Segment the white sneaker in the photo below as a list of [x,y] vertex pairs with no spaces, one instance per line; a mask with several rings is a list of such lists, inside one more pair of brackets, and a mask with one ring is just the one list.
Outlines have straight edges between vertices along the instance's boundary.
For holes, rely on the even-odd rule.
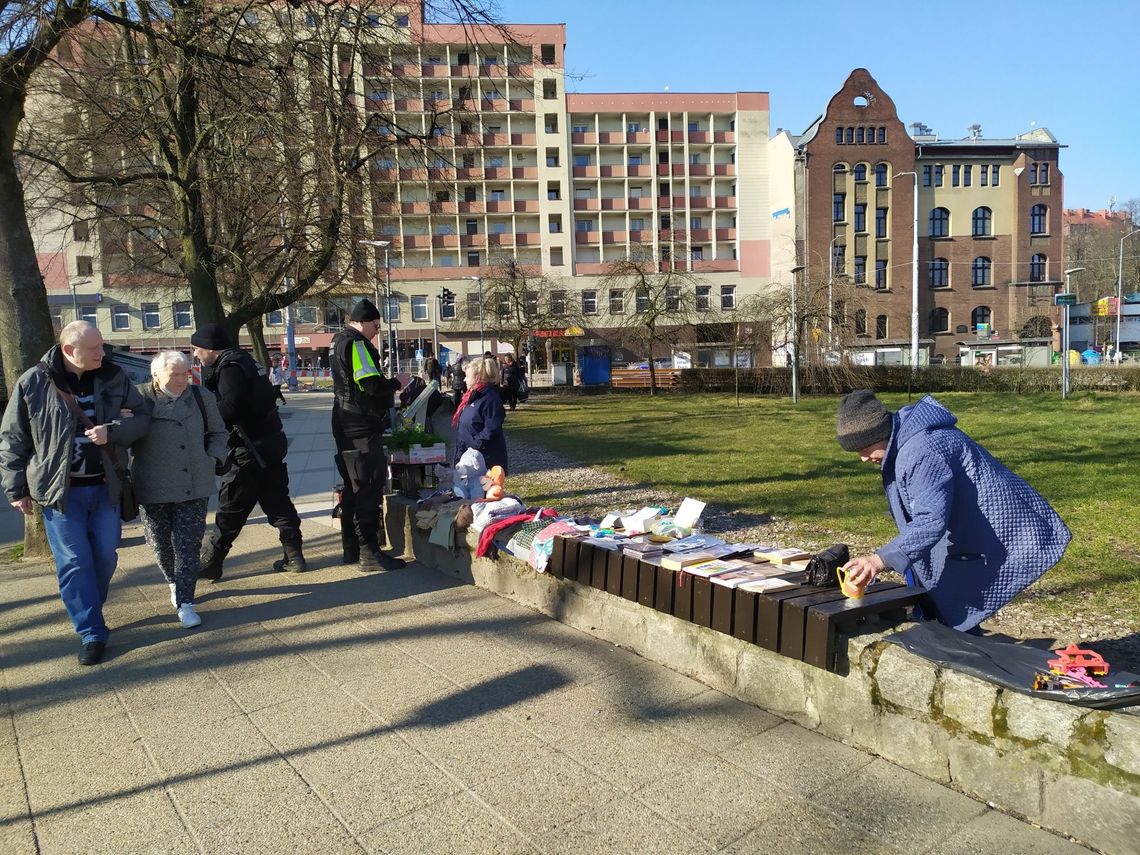
[[195,611],[193,604],[187,603],[179,606],[177,612],[184,629],[193,628],[199,626],[202,622],[201,618]]
[[178,608],[177,596],[176,591],[176,587],[174,583],[168,583],[170,590],[171,599],[171,603],[173,607]]

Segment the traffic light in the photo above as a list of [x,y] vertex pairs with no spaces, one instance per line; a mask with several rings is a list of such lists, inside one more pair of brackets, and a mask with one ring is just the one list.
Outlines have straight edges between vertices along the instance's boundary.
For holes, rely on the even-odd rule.
[[442,288],[440,295],[440,300],[443,305],[454,305],[456,294],[447,288]]

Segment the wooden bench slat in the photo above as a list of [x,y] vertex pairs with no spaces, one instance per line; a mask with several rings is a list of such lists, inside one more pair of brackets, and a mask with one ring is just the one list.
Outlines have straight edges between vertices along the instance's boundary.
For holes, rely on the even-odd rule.
[[834,670],[837,658],[836,641],[839,631],[848,629],[860,619],[873,615],[886,614],[912,606],[922,601],[927,594],[922,589],[901,585],[887,589],[868,593],[858,600],[833,601],[812,606],[807,611],[803,662],[827,670]]

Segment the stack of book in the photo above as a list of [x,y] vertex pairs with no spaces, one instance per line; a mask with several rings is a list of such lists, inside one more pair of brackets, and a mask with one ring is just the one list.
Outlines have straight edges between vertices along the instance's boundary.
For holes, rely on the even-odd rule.
[[663,554],[663,549],[661,544],[653,543],[647,540],[637,539],[630,539],[623,544],[623,554],[634,558],[643,559],[659,557]]
[[813,557],[812,553],[796,548],[775,548],[763,547],[754,552],[754,556],[759,560],[776,564],[791,565],[795,562],[802,563],[805,568],[807,562]]

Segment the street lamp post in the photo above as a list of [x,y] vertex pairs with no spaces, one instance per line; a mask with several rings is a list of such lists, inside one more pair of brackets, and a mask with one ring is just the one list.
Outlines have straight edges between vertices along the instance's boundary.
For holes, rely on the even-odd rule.
[[799,392],[798,385],[798,361],[799,357],[798,340],[797,288],[797,279],[800,273],[806,268],[802,265],[797,265],[791,269],[792,279],[791,322],[792,330],[792,361],[791,368],[792,400],[793,404],[798,403]]
[[357,242],[364,245],[383,248],[384,252],[385,276],[385,292],[383,304],[380,297],[378,276],[374,281],[374,295],[376,304],[383,306],[381,320],[387,324],[384,336],[384,340],[390,349],[393,362],[394,374],[399,372],[397,349],[392,334],[393,328],[391,312],[389,249],[391,242],[387,240],[378,240],[362,239]]
[[73,306],[73,320],[79,320],[79,313],[76,287],[90,284],[92,280],[88,279],[77,281],[71,281],[69,285],[71,293]]
[[[1070,307],[1067,302],[1063,308],[1063,331],[1062,376],[1062,398],[1066,400],[1070,387],[1070,363],[1069,352],[1071,348],[1070,343]],[[1082,267],[1064,270],[1065,292],[1071,294],[1070,275],[1086,270]]]
[[827,341],[829,353],[833,346],[833,286],[835,275],[834,266],[836,250],[836,242],[845,236],[843,235],[835,235],[830,243],[829,254],[828,301],[827,312],[827,329],[828,337]]
[[476,282],[479,295],[479,320],[480,342],[480,355],[486,351],[484,336],[484,311],[482,285],[482,276],[471,276],[466,278]]
[[1119,365],[1122,359],[1121,342],[1121,319],[1123,303],[1123,253],[1125,240],[1133,235],[1140,233],[1140,229],[1133,229],[1121,238],[1118,260],[1117,305],[1116,329],[1114,361]]
[[919,330],[919,288],[918,283],[919,253],[919,216],[918,193],[918,171],[898,172],[894,177],[898,178],[907,175],[912,176],[913,185],[912,266],[911,346],[911,370],[915,372],[918,362]]

